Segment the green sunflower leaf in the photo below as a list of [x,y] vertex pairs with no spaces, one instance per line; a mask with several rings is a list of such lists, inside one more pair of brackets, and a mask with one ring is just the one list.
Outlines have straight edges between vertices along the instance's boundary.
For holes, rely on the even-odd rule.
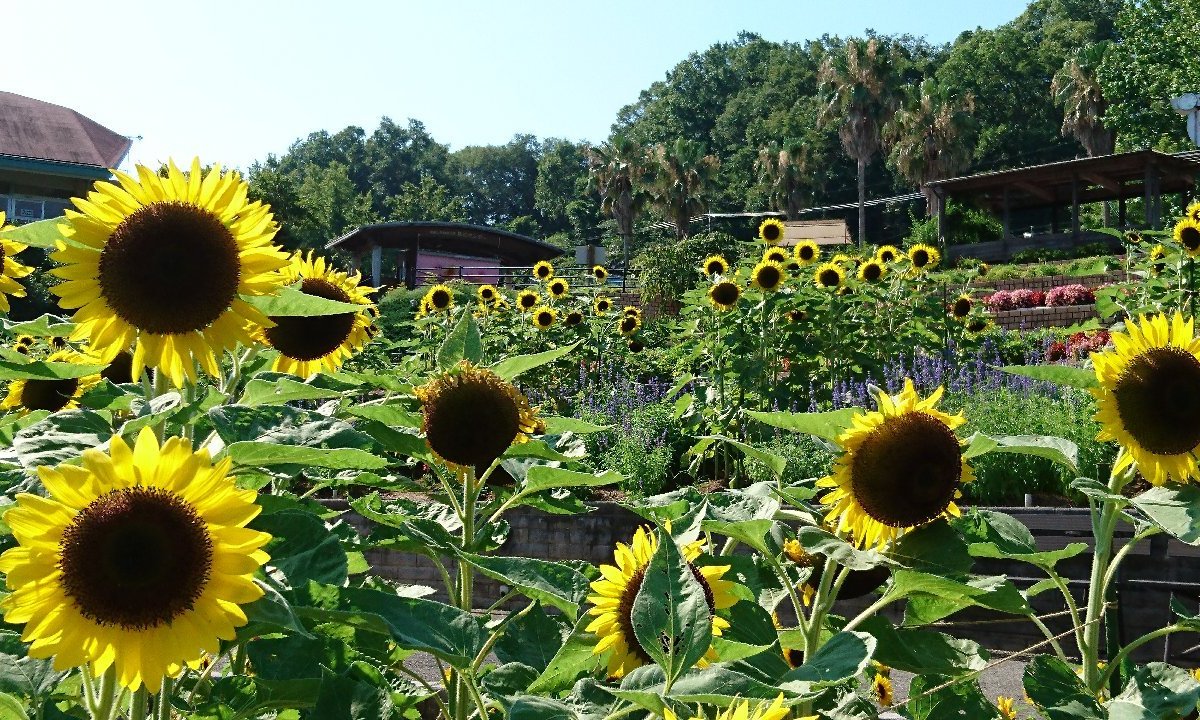
[[64,238],[58,227],[63,219],[58,217],[25,224],[7,227],[0,231],[0,238],[34,247],[51,250],[56,249],[56,243]]
[[284,445],[266,442],[245,441],[232,443],[226,449],[236,465],[247,467],[265,467],[277,465],[297,465],[342,470],[358,469],[363,470],[381,469],[387,467],[388,461],[370,452],[354,448],[327,448],[293,445]]
[[589,591],[589,580],[583,574],[570,567],[560,563],[531,558],[498,556],[484,556],[464,552],[459,555],[485,576],[510,586],[530,598],[560,609],[573,623]]
[[55,315],[43,314],[34,320],[22,322],[15,322],[5,319],[4,326],[7,331],[14,335],[27,335],[35,337],[67,337],[75,327],[75,324]]
[[22,363],[9,360],[0,360],[0,380],[51,380],[74,379],[97,374],[106,368],[105,364],[87,364],[68,362],[61,362],[33,361],[26,363]]
[[1088,692],[1082,681],[1075,673],[1072,667],[1055,657],[1046,654],[1034,658],[1025,669],[1023,680],[1025,693],[1042,711],[1049,718],[1068,720],[1098,720],[1107,716],[1092,694]]
[[93,411],[80,409],[63,411],[53,414],[38,422],[23,428],[14,435],[13,448],[20,463],[27,469],[43,465],[55,465],[79,457],[84,450],[101,446],[111,439],[113,431],[110,421],[102,415]]
[[250,527],[270,534],[273,538],[265,548],[270,557],[270,564],[285,576],[290,587],[304,588],[310,581],[328,585],[340,585],[347,579],[348,565],[346,553],[337,537],[330,532],[322,520],[308,512],[297,510],[288,510],[259,516],[251,522]]
[[248,406],[256,406],[270,404],[281,404],[298,400],[317,400],[338,397],[342,394],[337,390],[319,388],[292,378],[283,377],[273,380],[253,379],[248,382],[239,403]]
[[873,657],[876,661],[895,669],[907,672],[926,673],[950,676],[985,669],[989,653],[974,641],[955,638],[940,632],[896,627],[884,616],[875,616],[863,623],[860,628],[874,637],[878,643]]
[[1151,521],[1168,533],[1183,542],[1195,546],[1200,546],[1200,487],[1190,484],[1171,484],[1151,488],[1132,498],[1132,504],[1148,516]]
[[255,296],[242,296],[243,300],[264,314],[270,317],[308,317],[338,315],[363,311],[365,306],[354,303],[346,303],[303,293],[296,285],[280,287],[275,295]]
[[967,459],[993,452],[1001,452],[1030,455],[1042,457],[1063,465],[1073,472],[1077,472],[1078,446],[1074,443],[1061,437],[1049,436],[990,436],[977,432],[968,439],[968,443],[962,454]]
[[1064,365],[1011,365],[1000,367],[1002,371],[1007,373],[1049,382],[1056,384],[1084,389],[1098,387],[1099,383],[1092,369],[1075,367]]
[[1108,717],[1112,720],[1156,720],[1160,718],[1185,717],[1193,714],[1200,699],[1200,683],[1186,670],[1163,663],[1153,662],[1136,669],[1121,693],[1107,703]]
[[572,344],[539,353],[513,356],[503,359],[491,367],[492,371],[505,380],[511,381],[521,374],[532,369],[552,362],[566,356],[579,346],[582,341],[578,341]]
[[780,678],[780,689],[801,692],[843,682],[860,674],[865,670],[877,646],[877,641],[873,636],[862,632],[837,632],[809,659],[802,665]]
[[585,629],[595,618],[584,613],[577,621],[570,635],[564,642],[546,668],[528,688],[527,692],[534,695],[556,693],[570,688],[580,676],[596,667],[600,657],[592,652],[596,644],[596,636]]
[[671,682],[693,666],[710,650],[712,635],[712,622],[705,591],[696,578],[690,565],[682,555],[673,538],[659,528],[657,548],[645,570],[644,578],[632,604],[631,621],[636,638],[627,638],[626,643],[634,640],[661,667]]
[[621,474],[611,470],[596,474],[577,472],[555,467],[543,465],[531,466],[526,475],[525,485],[521,489],[522,494],[530,494],[550,489],[572,487],[594,487],[615,484],[624,479]]
[[851,407],[827,412],[804,413],[747,411],[747,415],[767,425],[810,435],[830,441],[836,441],[837,437],[850,426],[855,415],[864,412],[860,409]]
[[483,351],[479,328],[475,320],[472,310],[469,306],[463,310],[460,318],[451,331],[447,334],[438,351],[438,366],[443,369],[448,369],[463,360],[473,363],[479,363],[482,357]]

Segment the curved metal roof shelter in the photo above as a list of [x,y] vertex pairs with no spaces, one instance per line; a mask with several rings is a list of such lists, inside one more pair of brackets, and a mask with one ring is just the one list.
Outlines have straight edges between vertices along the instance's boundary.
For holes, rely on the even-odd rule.
[[522,235],[499,229],[462,223],[444,222],[404,221],[368,225],[357,228],[327,243],[326,248],[346,251],[360,258],[370,251],[372,258],[372,279],[377,288],[381,283],[382,250],[386,249],[403,251],[406,282],[411,288],[416,282],[416,252],[444,253],[495,260],[498,266],[529,265],[541,260],[548,260],[564,253],[560,248]]

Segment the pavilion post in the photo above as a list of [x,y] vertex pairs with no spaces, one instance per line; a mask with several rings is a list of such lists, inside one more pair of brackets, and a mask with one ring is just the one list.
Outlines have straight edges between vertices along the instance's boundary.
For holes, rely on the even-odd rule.
[[1073,240],[1077,240],[1080,234],[1080,215],[1079,192],[1079,184],[1078,177],[1073,174],[1071,185],[1072,212],[1071,217],[1071,231]]
[[1118,186],[1119,190],[1118,205],[1118,219],[1117,221],[1118,227],[1124,230],[1126,226],[1126,202],[1125,181],[1121,180]]
[[371,246],[371,267],[373,287],[381,287],[382,283],[382,246],[375,244]]
[[946,247],[946,199],[941,188],[935,188],[934,191],[937,219],[937,231],[939,246]]
[[1144,218],[1147,229],[1158,229],[1160,217],[1160,210],[1159,206],[1160,198],[1157,170],[1153,163],[1148,161],[1145,169],[1144,186]]
[[1007,258],[1009,253],[1009,243],[1012,236],[1011,221],[1010,187],[1006,184],[1003,188],[1002,195],[1002,235],[1001,240],[1003,253]]

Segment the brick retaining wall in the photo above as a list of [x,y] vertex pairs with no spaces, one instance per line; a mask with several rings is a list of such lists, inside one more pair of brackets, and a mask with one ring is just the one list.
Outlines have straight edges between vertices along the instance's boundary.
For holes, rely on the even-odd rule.
[[970,284],[975,288],[989,292],[1004,290],[1010,291],[1020,289],[1040,290],[1045,291],[1058,286],[1077,284],[1092,288],[1107,284],[1125,282],[1128,276],[1122,269],[1106,273],[1081,276],[1058,275],[1041,277],[1031,277],[1004,279],[990,279],[986,277],[974,281]]
[[1011,330],[1050,327],[1068,327],[1100,316],[1094,303],[1086,305],[1027,308],[991,313],[992,318],[998,326]]

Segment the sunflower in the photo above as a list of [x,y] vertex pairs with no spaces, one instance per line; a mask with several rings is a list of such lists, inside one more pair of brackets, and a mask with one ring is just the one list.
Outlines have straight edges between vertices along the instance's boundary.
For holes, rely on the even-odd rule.
[[532,321],[535,327],[540,330],[546,330],[553,326],[557,318],[557,314],[555,310],[548,306],[540,306],[532,313]]
[[1189,204],[1185,212],[1185,216],[1195,222],[1200,223],[1200,201]]
[[28,335],[19,335],[13,347],[16,352],[27,355],[35,343],[35,338]]
[[802,322],[807,319],[807,312],[802,309],[793,309],[786,312],[785,315],[790,323],[797,323]]
[[623,308],[622,312],[622,316],[631,317],[635,317],[641,320],[642,318],[642,312],[640,308],[636,306],[628,305]]
[[981,262],[976,268],[978,276],[983,277],[987,276],[990,270],[990,265],[985,262]]
[[[607,667],[609,676],[619,678],[638,667],[653,663],[652,659],[639,644],[633,628],[632,609],[651,559],[657,549],[657,535],[640,526],[635,532],[631,545],[618,542],[614,555],[616,565],[600,565],[601,579],[590,584],[595,593],[587,598],[593,606],[587,612],[596,618],[585,628],[600,638],[592,653],[597,655],[610,651]],[[729,627],[728,621],[716,615],[716,611],[732,607],[739,599],[732,593],[733,583],[722,578],[730,569],[730,565],[698,567],[693,563],[700,554],[702,543],[696,542],[679,548],[694,577],[703,588],[712,622],[712,634],[718,636]],[[699,664],[704,665],[716,659],[715,652],[711,648]]]
[[771,247],[764,252],[762,259],[763,262],[773,262],[781,265],[791,259],[791,255],[784,248],[778,247]]
[[1125,333],[1111,333],[1115,349],[1091,354],[1100,387],[1091,390],[1098,402],[1096,420],[1102,425],[1097,440],[1115,440],[1124,448],[1114,468],[1116,473],[1134,463],[1147,480],[1156,485],[1172,480],[1183,482],[1197,476],[1196,452],[1200,444],[1200,340],[1194,336],[1192,318],[1185,319],[1178,311],[1171,319],[1162,314],[1127,322]]
[[725,275],[728,271],[729,267],[728,263],[722,255],[712,255],[704,259],[701,267],[702,271],[706,276],[719,275]]
[[551,263],[544,261],[539,261],[532,267],[532,275],[537,279],[544,282],[549,280],[554,277],[554,269]]
[[1144,239],[1141,233],[1136,230],[1129,230],[1124,233],[1123,238],[1125,242],[1130,245],[1137,245],[1142,243]]
[[[736,701],[723,712],[717,716],[716,720],[785,720],[789,714],[789,709],[783,705],[784,697],[782,693],[772,703],[767,701],[760,701],[751,710],[751,701],[747,700]],[[800,720],[817,720],[817,716],[809,716]]]
[[763,260],[751,270],[751,286],[767,292],[773,292],[780,288],[786,278],[786,272],[781,264]]
[[569,290],[569,284],[564,278],[555,278],[547,284],[547,289],[551,297],[555,299],[560,299],[566,296]]
[[779,244],[783,240],[785,227],[783,222],[774,218],[768,218],[759,225],[758,232],[759,238],[768,244],[773,246]]
[[973,307],[974,303],[972,298],[965,294],[960,294],[951,305],[950,311],[952,316],[956,319],[961,321],[969,316]]
[[564,316],[564,325],[571,327],[579,325],[583,320],[583,314],[580,310],[572,309]]
[[454,306],[454,295],[452,289],[448,286],[444,284],[438,284],[431,287],[426,293],[423,299],[426,312],[449,312]]
[[594,265],[591,271],[593,278],[600,283],[604,283],[608,277],[608,271],[601,265]]
[[223,173],[218,165],[204,175],[197,158],[186,176],[171,161],[165,179],[143,166],[137,166],[138,180],[116,171],[117,183],[98,182],[85,200],[73,200],[79,211],[67,210],[53,259],[65,265],[50,271],[65,281],[51,288],[63,309],[74,310],[72,340],[87,340],[91,351],[106,361],[134,345],[133,375],[140,376],[143,367],[161,368],[176,386],[197,378],[195,363],[213,377],[219,373],[217,355],[240,344],[252,345],[254,328],[270,324],[266,317],[240,297],[274,294],[283,281],[277,271],[289,264],[286,254],[271,243],[279,228],[266,204],[247,200],[248,185],[236,172]]
[[818,267],[814,274],[814,281],[818,288],[827,289],[834,289],[840,287],[845,279],[845,271],[839,264],[832,262],[827,262]]
[[635,353],[640,353],[645,347],[643,342],[636,338],[634,338],[629,341],[627,346],[630,352]]
[[716,310],[727,311],[733,308],[738,301],[741,291],[739,285],[735,282],[731,280],[721,280],[711,285],[707,293],[709,301]]
[[[7,313],[10,309],[8,296],[19,297],[26,297],[26,291],[16,280],[32,273],[32,268],[24,265],[16,261],[15,256],[26,249],[26,245],[5,239],[0,239],[0,297],[0,310]],[[5,213],[0,210],[0,230],[10,230],[12,226],[5,227]]]
[[889,264],[895,262],[900,255],[899,249],[892,245],[883,245],[876,250],[875,259],[884,264]]
[[922,273],[935,268],[939,264],[941,256],[938,250],[930,246],[923,244],[917,244],[908,250],[908,257],[915,273]]
[[887,271],[884,263],[877,260],[868,260],[858,267],[857,276],[859,280],[870,283],[874,283],[880,280],[886,275]]
[[532,290],[525,290],[518,293],[516,300],[517,306],[523,311],[527,312],[532,310],[540,304],[541,300],[539,293]]
[[997,711],[1003,720],[1017,720],[1018,716],[1018,712],[1015,705],[1015,701],[1012,697],[998,696],[996,702]]
[[0,556],[0,568],[12,593],[0,601],[6,623],[26,625],[21,640],[31,643],[29,656],[53,659],[58,670],[87,664],[98,678],[112,667],[121,686],[134,690],[143,685],[156,692],[163,676],[172,676],[219,649],[220,640],[234,640],[236,628],[248,622],[242,607],[264,594],[252,577],[269,558],[262,549],[271,536],[244,527],[259,513],[255,490],[238,490],[229,474],[229,457],[213,465],[206,449],[192,452],[189,441],[172,437],[160,446],[151,428],[142,428],[132,449],[119,435],[111,439],[109,453],[93,448],[82,453],[82,463],[37,468],[48,497],[21,494],[5,518],[18,544]]
[[597,315],[603,315],[609,312],[612,308],[612,299],[602,296],[597,296],[593,302],[593,312]]
[[918,397],[911,380],[906,380],[904,390],[894,397],[881,394],[878,398],[878,410],[858,413],[852,418],[852,425],[836,439],[843,452],[836,462],[833,474],[818,481],[818,486],[834,488],[819,500],[829,508],[825,520],[836,525],[839,532],[850,532],[859,545],[883,548],[905,530],[923,525],[939,517],[960,514],[954,502],[960,495],[960,485],[973,480],[973,474],[961,451],[961,443],[952,431],[966,422],[961,415],[949,415],[935,408],[944,391],[940,388],[924,401]]
[[1155,275],[1162,273],[1166,267],[1165,259],[1167,255],[1167,251],[1163,245],[1159,244],[1150,249],[1148,256],[1152,264],[1152,269]]
[[796,261],[803,265],[808,265],[818,261],[820,257],[820,249],[816,242],[810,239],[800,241],[794,248],[793,253]]
[[483,303],[494,303],[499,296],[499,292],[495,286],[490,284],[485,284],[478,287],[477,292],[478,299]]
[[[307,295],[360,306],[360,311],[321,316],[270,316],[272,325],[263,329],[260,335],[262,342],[278,352],[271,370],[308,378],[321,371],[334,372],[369,341],[366,329],[374,323],[367,308],[374,306],[368,296],[375,289],[361,286],[361,274],[337,271],[322,258],[314,258],[311,252],[306,256],[297,253],[292,256],[290,265],[282,271],[287,285],[298,283],[300,292]],[[431,289],[431,303],[436,300]]]
[[[78,400],[88,390],[101,381],[99,373],[76,378],[62,379],[34,379],[14,380],[9,384],[7,395],[0,405],[0,409],[6,410],[19,408],[23,412],[42,410],[53,412],[79,407]],[[92,357],[70,350],[59,350],[46,357],[47,362],[63,362],[76,364],[97,365],[103,364]]]
[[414,389],[414,394],[421,403],[423,416],[422,432],[430,449],[447,464],[464,467],[486,468],[512,445],[526,442],[530,436],[541,429],[541,423],[525,396],[512,385],[488,369],[476,367],[468,361],[461,361],[457,366]]
[[629,337],[636,333],[642,323],[640,317],[629,315],[624,315],[619,322],[617,328],[619,332],[622,336]]
[[979,336],[985,333],[994,326],[993,321],[987,318],[977,317],[967,321],[965,328],[968,334],[972,336]]
[[1189,217],[1185,217],[1176,224],[1174,228],[1173,237],[1184,249],[1190,258],[1200,256],[1200,221],[1193,220]]
[[872,692],[880,706],[887,708],[893,705],[894,700],[892,683],[890,677],[882,672],[876,672],[872,685]]

